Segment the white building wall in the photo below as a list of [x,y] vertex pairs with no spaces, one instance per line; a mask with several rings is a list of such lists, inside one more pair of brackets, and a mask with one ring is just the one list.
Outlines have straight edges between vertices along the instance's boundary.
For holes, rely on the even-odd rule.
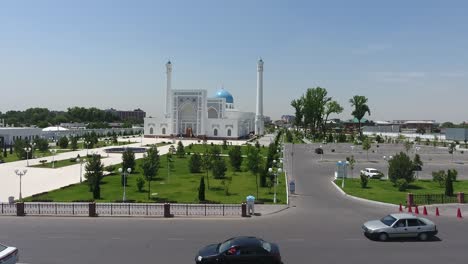
[[160,118],[150,117],[152,118],[145,118],[144,121],[144,135],[147,136],[170,136],[172,133],[170,123],[170,119]]

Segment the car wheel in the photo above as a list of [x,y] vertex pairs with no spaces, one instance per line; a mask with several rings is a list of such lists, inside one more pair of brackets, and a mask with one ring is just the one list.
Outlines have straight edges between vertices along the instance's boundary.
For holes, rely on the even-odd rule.
[[418,235],[418,239],[421,241],[426,241],[429,237],[427,233],[421,233]]
[[384,241],[388,240],[388,234],[384,233],[380,233],[378,237],[378,238],[380,241]]

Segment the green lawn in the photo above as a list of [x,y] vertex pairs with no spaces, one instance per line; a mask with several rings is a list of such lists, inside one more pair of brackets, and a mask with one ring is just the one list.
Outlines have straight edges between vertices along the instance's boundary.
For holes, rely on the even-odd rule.
[[[167,160],[165,154],[161,158],[161,165],[158,178],[152,181],[151,186],[151,193],[158,193],[150,200],[147,199],[147,182],[145,185],[144,192],[138,192],[136,185],[136,178],[141,175],[141,170],[139,166],[142,160],[137,160],[136,172],[130,175],[128,179],[127,194],[127,199],[139,202],[170,201],[175,201],[179,203],[198,203],[198,190],[200,178],[206,175],[206,173],[191,174],[188,169],[188,163],[189,157],[185,158],[174,158],[174,169],[170,174],[169,181],[167,170]],[[229,188],[229,195],[225,195],[225,188],[222,184],[222,180],[213,179],[210,171],[209,178],[210,189],[206,191],[206,199],[210,201],[225,203],[240,203],[244,201],[246,196],[250,194],[256,196],[256,192],[255,177],[249,172],[234,172],[229,168],[226,174],[232,180]],[[84,183],[49,192],[35,197],[28,197],[25,201],[40,200],[67,201],[88,200],[92,200],[92,194],[89,190],[87,185]],[[97,202],[112,202],[122,199],[123,188],[120,184],[120,175],[114,175],[105,177],[101,186],[101,199]],[[286,203],[286,194],[284,182],[284,176],[279,177],[278,194],[278,203]],[[272,203],[273,195],[273,188],[260,188],[259,193],[260,198],[267,203]],[[208,183],[205,178],[205,184],[208,185]]]
[[[18,161],[20,160],[16,154],[15,151],[13,154],[9,154],[9,150],[6,157],[7,158],[3,157],[3,152],[0,158],[1,159],[5,162],[11,162]],[[34,158],[38,158],[49,157],[53,155],[50,151],[42,152],[37,150],[33,152]],[[68,150],[57,150],[57,153],[61,153],[68,152]]]
[[[204,153],[204,146],[201,144],[193,144],[192,146],[188,145],[184,147],[186,152],[197,153]],[[221,154],[228,154],[230,149],[234,148],[234,146],[229,146],[229,144],[225,150],[222,145],[218,145],[221,151]],[[260,149],[260,151],[261,155],[266,156],[267,156],[268,151],[268,147],[263,147],[263,145]],[[241,148],[242,155],[247,155],[247,148],[249,148],[245,145],[242,145]],[[207,144],[208,149],[213,147],[209,144]],[[173,144],[175,148],[177,148],[177,144]]]
[[[50,162],[45,163],[31,166],[29,167],[46,168],[59,168],[74,165],[79,164],[79,163],[75,161],[71,161],[70,159],[59,160],[55,160],[54,162],[54,166],[52,166],[51,158],[49,158],[48,161],[50,160]],[[102,157],[103,160],[106,157]],[[87,157],[82,157],[85,158]]]
[[[135,143],[137,143],[132,141],[130,142],[126,141],[124,142],[120,142],[120,141],[116,144],[115,144],[111,142],[110,144],[106,144],[106,142],[104,141],[98,141],[98,143],[92,147],[95,148],[99,148],[104,147],[119,146],[126,145]],[[83,142],[78,142],[78,149],[86,149],[86,147]],[[69,144],[68,148],[71,149],[71,144]]]
[[[367,188],[361,188],[359,179],[345,179],[345,186],[343,190],[347,193],[354,196],[376,201],[377,201],[395,204],[406,204],[406,197],[407,193],[422,194],[444,194],[444,187],[440,187],[438,183],[431,180],[419,180],[410,184],[409,188],[405,191],[400,192],[390,181],[384,180],[370,179]],[[453,183],[454,189],[454,193],[461,192],[468,193],[468,181],[457,181]],[[341,179],[338,179],[334,181],[341,189]]]

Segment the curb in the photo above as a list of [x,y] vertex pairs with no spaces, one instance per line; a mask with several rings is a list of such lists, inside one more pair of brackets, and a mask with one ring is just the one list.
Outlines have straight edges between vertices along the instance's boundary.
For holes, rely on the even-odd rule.
[[376,205],[390,206],[394,207],[399,205],[382,202],[375,201],[350,195],[345,192],[332,180],[331,182],[334,187],[340,191],[343,196],[356,200]]

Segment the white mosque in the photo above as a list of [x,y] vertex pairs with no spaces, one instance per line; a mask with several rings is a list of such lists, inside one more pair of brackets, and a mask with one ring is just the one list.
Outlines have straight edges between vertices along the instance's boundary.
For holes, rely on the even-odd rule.
[[166,92],[166,108],[164,117],[150,117],[144,119],[144,131],[145,137],[192,137],[212,139],[236,139],[248,137],[252,133],[259,135],[264,135],[263,100],[263,66],[264,62],[261,58],[257,64],[257,98],[256,113],[248,112],[243,112],[235,108],[234,98],[228,91],[223,88],[217,91],[213,97],[208,97],[206,90],[180,90],[172,89],[171,85],[172,73],[172,64],[170,61],[166,63],[166,75],[167,79]]

